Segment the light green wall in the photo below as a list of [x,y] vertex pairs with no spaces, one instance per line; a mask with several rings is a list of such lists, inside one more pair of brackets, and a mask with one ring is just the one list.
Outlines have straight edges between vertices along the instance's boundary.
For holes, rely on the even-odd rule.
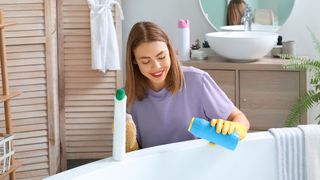
[[[254,13],[255,8],[266,9],[272,9],[274,13],[275,17],[275,21],[276,25],[283,25],[289,16],[293,7],[294,3],[295,0],[246,0],[246,2],[252,9]],[[226,16],[227,6],[228,0],[200,0],[202,5],[203,10],[208,14],[208,18],[211,23],[217,28],[221,26],[225,26],[226,24]]]
[[204,12],[208,13],[208,15],[210,22],[218,28],[218,27],[223,26],[226,24],[226,17],[227,1],[225,0],[201,0],[203,7],[202,5]]
[[[294,0],[255,0],[256,1],[256,4],[252,7],[255,8],[268,9],[272,9],[274,13],[276,19],[275,20],[279,25],[283,25],[289,16],[293,7],[294,3]],[[251,0],[251,1],[255,1],[253,0]]]
[[290,14],[294,4],[294,0],[279,0],[278,3],[278,10],[279,16],[278,21],[279,19],[279,24],[284,24],[287,19],[288,18]]

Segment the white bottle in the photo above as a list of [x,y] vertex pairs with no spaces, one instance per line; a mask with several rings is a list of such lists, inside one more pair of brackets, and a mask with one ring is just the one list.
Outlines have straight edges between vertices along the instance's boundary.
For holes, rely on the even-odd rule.
[[180,61],[186,61],[190,60],[190,33],[189,24],[189,20],[184,20],[182,19],[178,21],[179,34],[178,47],[178,57]]
[[124,89],[120,88],[122,89],[117,89],[114,101],[114,117],[113,138],[113,159],[117,161],[119,161],[123,159],[125,155],[125,151],[126,131],[126,100],[127,98]]

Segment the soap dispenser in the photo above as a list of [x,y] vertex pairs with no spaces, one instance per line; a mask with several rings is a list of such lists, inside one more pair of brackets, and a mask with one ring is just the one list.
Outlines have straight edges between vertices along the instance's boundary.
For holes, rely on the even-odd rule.
[[282,40],[282,36],[279,35],[277,40],[277,44],[271,51],[271,55],[274,57],[281,57],[278,55],[282,54],[283,47]]

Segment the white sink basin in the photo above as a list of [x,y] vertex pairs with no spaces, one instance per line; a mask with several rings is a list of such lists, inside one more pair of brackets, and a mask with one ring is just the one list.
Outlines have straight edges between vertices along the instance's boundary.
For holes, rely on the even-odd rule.
[[[278,26],[266,25],[252,24],[252,31],[257,31],[261,32],[259,31],[266,32],[276,32],[278,31],[280,27]],[[229,26],[223,26],[219,28],[223,31],[244,31],[244,25],[231,25]]]
[[278,36],[278,33],[268,32],[243,32],[232,31],[228,32],[214,32],[206,34],[206,38],[211,48],[218,54],[226,58],[231,61],[236,62],[245,62],[258,60],[268,54],[271,50],[276,44]]

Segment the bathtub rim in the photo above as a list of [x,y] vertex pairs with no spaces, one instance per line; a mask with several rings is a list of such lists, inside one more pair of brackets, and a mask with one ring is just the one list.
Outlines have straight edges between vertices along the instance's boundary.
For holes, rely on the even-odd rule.
[[[208,141],[201,139],[194,139],[196,140],[191,140],[163,145],[147,148],[140,150],[126,153],[125,157],[123,161],[116,161],[111,157],[109,157],[92,162],[66,171],[61,172],[52,176],[45,178],[45,180],[68,179],[72,179],[76,180],[79,177],[90,174],[107,167],[116,166],[121,165],[121,163],[125,163],[128,161],[133,161],[141,158],[145,158],[148,156],[158,156],[162,153],[172,153],[172,152],[208,146]],[[247,137],[242,141],[238,143],[247,143],[251,141],[268,140],[275,139],[268,131],[262,131],[260,132],[254,132],[248,133]],[[212,148],[224,148],[219,146],[215,146]],[[232,151],[227,149],[226,149],[228,151]]]

